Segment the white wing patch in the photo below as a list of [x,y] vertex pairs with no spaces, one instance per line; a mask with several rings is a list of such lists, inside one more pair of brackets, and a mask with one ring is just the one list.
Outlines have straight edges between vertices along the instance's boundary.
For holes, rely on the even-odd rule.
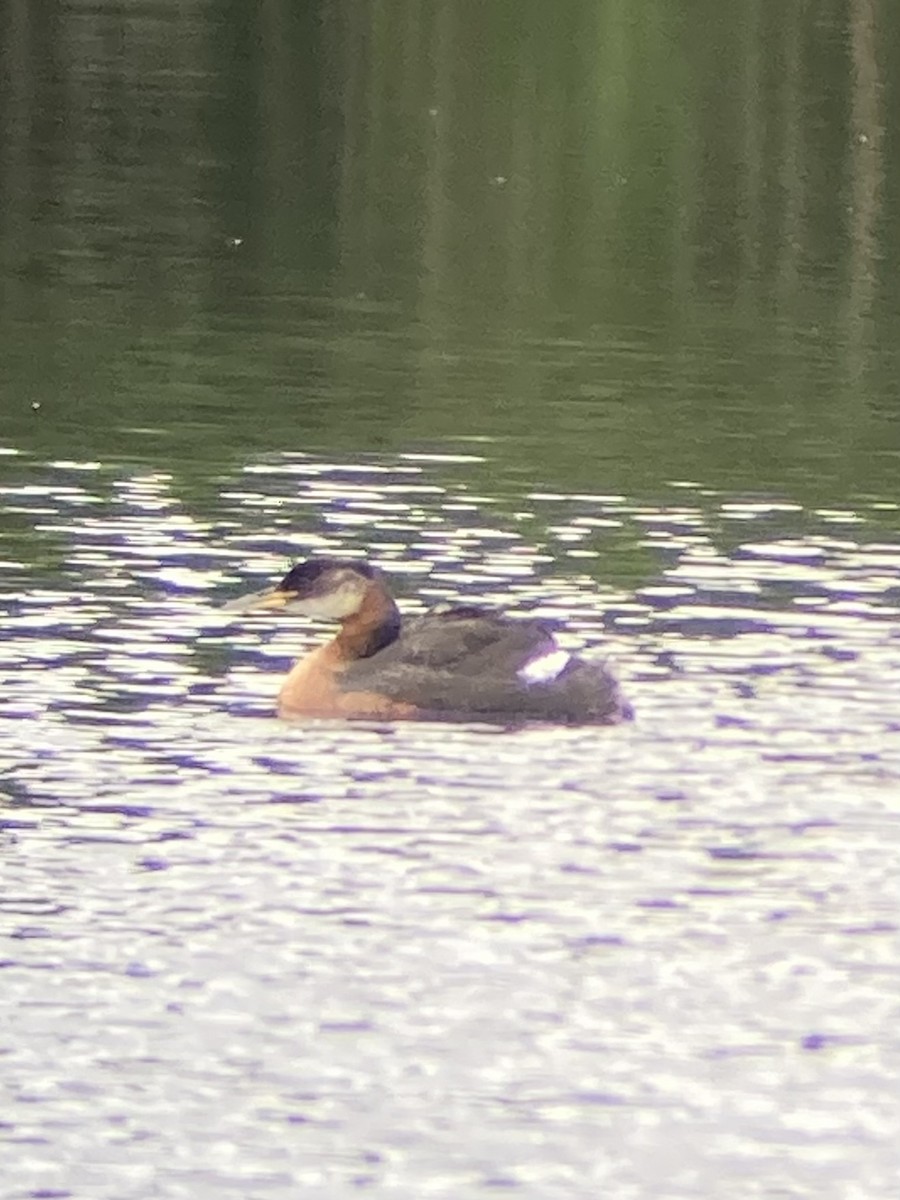
[[553,650],[544,653],[531,660],[518,670],[517,674],[526,684],[543,683],[548,683],[556,679],[565,668],[571,659],[570,653],[556,646]]

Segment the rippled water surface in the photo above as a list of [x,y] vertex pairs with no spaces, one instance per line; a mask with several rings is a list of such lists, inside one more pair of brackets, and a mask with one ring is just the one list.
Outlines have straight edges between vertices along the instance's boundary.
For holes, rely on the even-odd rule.
[[[900,48],[885,0],[801,4],[354,0],[266,0],[265,4],[8,0],[0,19],[0,1200],[341,1200],[361,1194],[411,1200],[894,1200],[900,1175],[900,306],[898,157],[891,130]],[[614,728],[280,723],[272,706],[284,669],[327,631],[299,620],[231,619],[227,599],[279,577],[290,560],[323,553],[370,556],[387,574],[405,614],[453,598],[555,618],[565,644],[613,661],[637,718]]]
[[[809,512],[796,504],[728,499],[688,484],[668,487],[665,503],[641,505],[614,495],[523,493],[516,508],[470,489],[477,454],[341,463],[296,456],[253,462],[221,483],[214,520],[191,517],[164,473],[115,473],[97,464],[12,456],[1,504],[67,546],[63,567],[39,586],[19,587],[16,563],[7,563],[0,667],[3,860],[4,1133],[17,1175],[6,1196],[344,1195],[366,1187],[397,1195],[479,1196],[506,1189],[526,1196],[697,1195],[888,1195],[897,1164],[897,953],[900,640],[896,624],[900,545],[882,534],[882,511]],[[563,618],[570,639],[614,658],[639,717],[632,727],[580,729],[281,724],[270,715],[279,671],[321,632],[300,623],[231,625],[215,606],[236,590],[278,574],[287,556],[359,548],[359,525],[410,611],[444,596],[523,606]],[[597,558],[627,535],[658,563],[655,582],[629,591],[596,580]]]

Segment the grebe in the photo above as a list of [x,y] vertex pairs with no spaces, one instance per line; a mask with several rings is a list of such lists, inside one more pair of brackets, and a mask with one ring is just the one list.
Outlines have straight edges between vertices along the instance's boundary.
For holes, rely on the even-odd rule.
[[441,607],[404,623],[381,572],[363,561],[323,558],[297,563],[276,586],[237,599],[224,606],[231,613],[273,612],[298,614],[340,622],[338,635],[297,662],[286,677],[278,695],[278,715],[403,720],[449,720],[500,723],[538,722],[611,724],[632,718],[632,711],[605,665],[583,661],[559,647],[547,622],[532,618],[516,620],[467,605]]

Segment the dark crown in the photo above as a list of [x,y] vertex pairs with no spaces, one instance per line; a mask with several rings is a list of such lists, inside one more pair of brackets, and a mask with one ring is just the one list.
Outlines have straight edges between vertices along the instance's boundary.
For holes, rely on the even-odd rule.
[[278,589],[302,595],[311,592],[317,592],[327,585],[327,576],[337,572],[350,571],[369,579],[374,578],[375,569],[363,560],[345,560],[322,557],[311,559],[295,564],[277,585]]

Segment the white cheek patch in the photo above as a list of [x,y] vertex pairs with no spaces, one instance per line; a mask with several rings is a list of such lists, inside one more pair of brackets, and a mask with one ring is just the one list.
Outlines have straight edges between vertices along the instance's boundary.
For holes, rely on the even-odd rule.
[[549,683],[558,677],[570,661],[571,657],[570,653],[558,647],[531,660],[518,670],[517,674],[526,684],[543,683]]
[[311,597],[299,601],[294,605],[295,611],[312,617],[329,620],[341,620],[353,614],[359,609],[365,589],[354,581],[347,581],[335,590],[321,596]]

